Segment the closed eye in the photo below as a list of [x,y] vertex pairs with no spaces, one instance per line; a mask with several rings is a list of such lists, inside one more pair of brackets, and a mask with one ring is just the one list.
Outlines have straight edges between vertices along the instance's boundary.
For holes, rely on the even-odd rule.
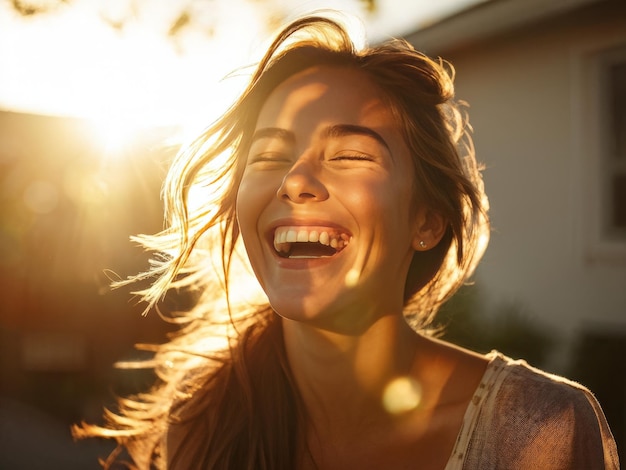
[[335,161],[339,160],[366,161],[373,161],[373,158],[371,156],[364,154],[348,154],[346,155],[338,155],[331,158],[331,160]]
[[290,158],[284,154],[272,152],[266,152],[257,154],[253,155],[250,155],[248,159],[248,164],[261,163],[273,163],[290,162]]
[[362,156],[340,156],[342,157],[337,157],[333,159],[336,160],[361,160],[365,161],[367,160],[371,160],[371,158],[370,157]]

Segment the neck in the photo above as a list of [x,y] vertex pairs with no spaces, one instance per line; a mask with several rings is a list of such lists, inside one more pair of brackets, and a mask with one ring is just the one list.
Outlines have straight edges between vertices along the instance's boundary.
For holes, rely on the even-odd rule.
[[347,335],[324,330],[299,322],[283,319],[283,329],[287,355],[294,378],[313,426],[323,429],[336,428],[362,427],[369,424],[379,425],[384,420],[390,419],[382,404],[382,395],[387,385],[396,377],[408,375],[414,363],[418,337],[406,323],[402,315],[390,315],[380,318],[360,335]]

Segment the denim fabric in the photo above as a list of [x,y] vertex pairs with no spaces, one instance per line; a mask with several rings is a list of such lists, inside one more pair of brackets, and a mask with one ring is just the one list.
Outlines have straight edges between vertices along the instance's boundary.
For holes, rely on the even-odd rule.
[[618,470],[619,466],[615,442],[599,404],[589,390],[578,384],[563,378],[549,374],[529,366],[523,361],[515,361],[495,351],[488,355],[490,363],[466,413],[455,447],[445,470],[476,470],[579,469],[590,470],[599,469]]

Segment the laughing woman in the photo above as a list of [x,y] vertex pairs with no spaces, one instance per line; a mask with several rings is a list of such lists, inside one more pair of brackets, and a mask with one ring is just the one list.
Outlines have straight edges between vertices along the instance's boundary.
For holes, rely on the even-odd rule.
[[[155,367],[160,380],[149,393],[122,400],[116,413],[108,412],[106,428],[85,425],[75,429],[76,436],[95,435],[117,438],[120,451],[109,457],[108,466],[121,457],[124,448],[138,468],[207,469],[571,469],[618,469],[615,445],[599,405],[588,390],[563,378],[551,376],[495,352],[482,356],[436,339],[427,332],[438,307],[470,276],[488,241],[487,206],[464,115],[453,100],[452,67],[427,58],[402,41],[357,50],[340,24],[317,16],[296,21],[280,33],[258,66],[245,92],[228,112],[175,160],[165,186],[168,230],[140,240],[158,255],[152,272],[138,277],[157,276],[154,285],[142,294],[152,307],[171,288],[199,291],[197,306],[177,316],[185,325],[177,336],[156,350]],[[248,262],[265,296],[260,302],[245,294],[254,290],[244,279]]]

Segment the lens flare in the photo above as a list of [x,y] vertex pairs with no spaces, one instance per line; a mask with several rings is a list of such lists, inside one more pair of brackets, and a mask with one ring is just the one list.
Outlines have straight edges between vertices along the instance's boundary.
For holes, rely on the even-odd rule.
[[33,181],[26,189],[23,195],[23,199],[26,206],[33,212],[37,214],[46,214],[51,212],[56,208],[59,197],[56,187],[52,184],[46,181]]
[[415,380],[409,377],[400,377],[390,382],[385,388],[382,399],[383,405],[387,412],[394,415],[404,414],[417,408],[421,402],[422,396],[422,389],[419,383]]
[[351,269],[347,274],[345,277],[345,284],[347,287],[351,287],[355,286],[358,282],[360,277],[359,271],[356,269]]

